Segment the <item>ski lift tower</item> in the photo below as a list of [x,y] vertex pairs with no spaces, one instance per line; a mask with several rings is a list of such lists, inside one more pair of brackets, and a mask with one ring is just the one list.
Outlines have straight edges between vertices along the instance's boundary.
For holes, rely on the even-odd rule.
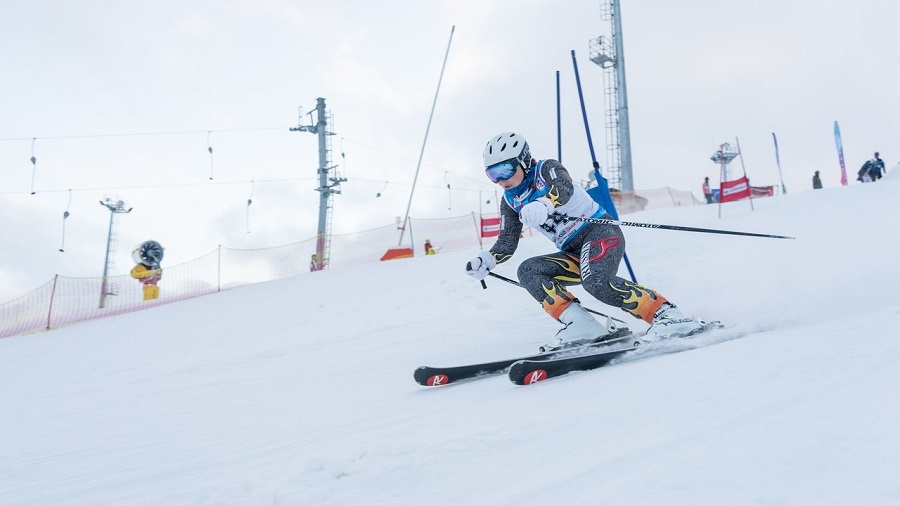
[[101,285],[101,293],[99,305],[101,309],[105,307],[106,299],[108,295],[114,295],[114,293],[110,293],[108,285],[108,273],[114,263],[114,256],[110,254],[114,251],[117,244],[116,222],[115,218],[117,214],[126,214],[132,211],[131,207],[126,208],[125,202],[121,200],[114,201],[108,197],[99,203],[111,211],[104,266]]
[[728,142],[721,144],[719,150],[715,151],[710,158],[713,162],[720,165],[720,177],[721,181],[731,181],[729,164],[740,155],[739,151],[731,147]]
[[601,0],[601,19],[609,23],[609,35],[590,40],[589,47],[590,60],[603,69],[605,108],[606,147],[608,152],[606,177],[611,188],[616,188],[622,191],[634,192],[627,94],[621,20],[619,5],[620,0]]
[[[316,270],[323,270],[330,260],[330,250],[332,195],[341,193],[339,189],[340,183],[347,181],[336,173],[336,166],[331,165],[330,157],[331,149],[331,136],[336,134],[329,130],[329,122],[333,123],[333,118],[326,111],[324,98],[317,98],[316,113],[316,121],[313,123],[313,112],[307,113],[310,117],[310,124],[290,128],[290,131],[310,132],[318,135],[319,159],[318,175],[319,179],[319,187],[315,189],[320,193],[320,201],[316,248]],[[328,172],[335,168],[335,177],[330,177]]]

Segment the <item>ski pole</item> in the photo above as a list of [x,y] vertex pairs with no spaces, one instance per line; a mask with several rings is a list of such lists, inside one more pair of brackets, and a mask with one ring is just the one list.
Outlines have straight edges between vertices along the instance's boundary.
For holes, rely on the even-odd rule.
[[[520,283],[514,280],[492,272],[488,272],[488,275],[507,282],[508,283],[521,287]],[[585,310],[591,313],[607,318],[611,318],[611,319],[620,323],[626,324],[626,322],[624,321],[597,311],[587,308],[582,306]],[[484,289],[488,288],[482,279],[482,285]]]
[[710,233],[732,235],[757,237],[783,239],[796,239],[793,237],[779,235],[763,234],[746,232],[690,227],[635,222],[631,222],[609,219],[595,218],[575,217],[564,215],[562,217],[564,221],[581,221],[599,224],[659,229],[680,231]]

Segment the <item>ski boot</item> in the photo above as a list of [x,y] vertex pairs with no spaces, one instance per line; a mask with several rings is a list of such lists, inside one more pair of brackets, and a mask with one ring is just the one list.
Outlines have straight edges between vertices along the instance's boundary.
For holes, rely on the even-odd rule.
[[615,340],[631,333],[627,328],[619,328],[613,323],[612,319],[608,317],[605,324],[598,321],[577,302],[573,302],[560,314],[559,321],[566,326],[559,330],[554,339],[539,348],[541,354],[562,349]]
[[706,322],[685,316],[675,305],[665,301],[660,307],[654,315],[650,328],[647,330],[646,337],[653,340],[676,337],[683,337],[692,335],[702,331],[708,328]]

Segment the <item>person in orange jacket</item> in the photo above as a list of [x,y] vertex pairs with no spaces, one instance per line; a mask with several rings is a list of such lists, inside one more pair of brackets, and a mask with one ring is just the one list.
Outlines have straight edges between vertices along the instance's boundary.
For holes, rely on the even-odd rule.
[[702,191],[706,199],[706,204],[710,204],[714,203],[713,198],[713,194],[709,182],[709,177],[705,177],[704,181],[702,185]]

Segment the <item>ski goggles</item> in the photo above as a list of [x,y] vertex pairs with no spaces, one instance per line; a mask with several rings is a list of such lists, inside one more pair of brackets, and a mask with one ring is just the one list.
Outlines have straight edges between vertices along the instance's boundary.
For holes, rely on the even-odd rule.
[[515,174],[519,164],[516,159],[512,159],[489,166],[485,169],[485,173],[490,180],[495,183],[509,179]]

